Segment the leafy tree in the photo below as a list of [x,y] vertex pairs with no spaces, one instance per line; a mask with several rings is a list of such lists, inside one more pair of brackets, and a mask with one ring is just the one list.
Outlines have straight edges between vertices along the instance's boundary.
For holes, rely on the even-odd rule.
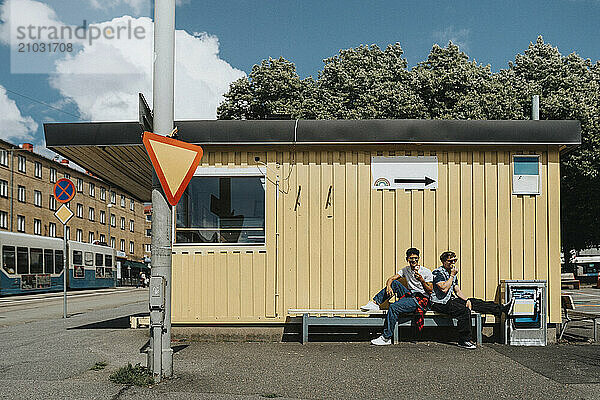
[[578,119],[582,126],[582,146],[561,156],[561,206],[563,247],[565,251],[600,244],[600,163],[600,63],[593,64],[574,53],[564,56],[539,36],[522,54],[517,54],[507,68],[493,74],[490,67],[472,61],[451,42],[445,47],[434,45],[426,60],[409,70],[401,46],[397,43],[382,49],[375,45],[346,49],[325,60],[316,80],[310,77],[302,80],[297,75],[294,64],[282,58],[265,60],[254,67],[248,77],[232,83],[223,103],[218,107],[218,117],[222,119],[264,119],[273,114],[289,114],[292,118],[323,119],[425,118],[432,119],[529,119],[532,94],[540,94],[540,118],[545,119]]
[[310,89],[314,84],[311,78],[302,80],[298,77],[294,64],[280,57],[279,59],[273,59],[263,60],[260,65],[255,65],[248,78],[242,78],[232,83],[229,92],[224,95],[225,101],[217,108],[217,115],[219,119],[264,119],[274,114],[288,114],[299,118],[305,90],[311,93]]
[[319,74],[317,85],[317,92],[322,108],[315,114],[322,119],[366,119],[389,118],[426,118],[424,103],[415,90],[415,83],[408,69],[400,44],[389,45],[383,52],[377,45],[361,46],[355,49],[341,50],[339,54],[324,60],[324,68]]
[[[577,149],[561,156],[561,227],[563,250],[580,249],[600,243],[600,228],[597,222],[600,218],[600,97],[600,81],[598,77],[598,63],[592,65],[591,61],[583,59],[574,53],[562,57],[557,48],[545,43],[539,36],[536,43],[531,43],[525,53],[516,55],[515,62],[508,65],[511,70],[529,92],[540,94],[540,118],[560,120],[565,119],[580,120],[582,128],[582,145]],[[523,108],[529,107],[527,98],[520,98]]]

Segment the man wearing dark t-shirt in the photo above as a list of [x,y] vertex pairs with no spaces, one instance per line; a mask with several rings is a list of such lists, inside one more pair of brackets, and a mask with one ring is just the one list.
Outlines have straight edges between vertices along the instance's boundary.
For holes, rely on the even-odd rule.
[[475,349],[476,347],[471,340],[471,310],[481,313],[493,314],[498,317],[503,313],[509,313],[514,303],[514,299],[509,303],[504,305],[500,305],[490,301],[486,301],[475,298],[467,298],[460,289],[458,285],[458,278],[457,257],[455,253],[451,251],[447,251],[441,254],[440,259],[442,265],[433,271],[433,291],[431,297],[431,310],[449,315],[458,320],[457,326],[459,338],[457,346],[468,349]]

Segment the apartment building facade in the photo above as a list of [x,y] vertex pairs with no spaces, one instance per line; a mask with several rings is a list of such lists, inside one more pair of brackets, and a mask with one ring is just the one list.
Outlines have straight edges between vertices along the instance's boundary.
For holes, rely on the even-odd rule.
[[74,214],[67,226],[67,239],[89,243],[98,242],[107,244],[116,249],[119,256],[135,261],[146,261],[150,256],[150,237],[146,236],[144,206],[140,201],[124,191],[111,186],[102,180],[88,173],[80,171],[70,166],[67,160],[53,160],[33,152],[33,146],[29,144],[18,146],[0,139],[0,230],[61,238],[63,237],[63,227],[53,213],[62,205],[57,202],[52,193],[55,182],[62,178],[70,178],[75,185],[77,193],[67,205]]

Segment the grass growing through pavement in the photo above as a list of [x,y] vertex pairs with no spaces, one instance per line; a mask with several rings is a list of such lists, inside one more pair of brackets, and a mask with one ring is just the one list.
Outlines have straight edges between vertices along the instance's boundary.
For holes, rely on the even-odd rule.
[[113,382],[120,384],[127,384],[139,386],[148,386],[154,384],[154,380],[151,373],[148,368],[144,367],[139,364],[132,366],[129,362],[126,367],[122,367],[110,375],[109,379]]
[[105,369],[105,368],[108,364],[107,362],[103,361],[99,362],[96,362],[95,365],[90,368],[90,370],[97,371]]

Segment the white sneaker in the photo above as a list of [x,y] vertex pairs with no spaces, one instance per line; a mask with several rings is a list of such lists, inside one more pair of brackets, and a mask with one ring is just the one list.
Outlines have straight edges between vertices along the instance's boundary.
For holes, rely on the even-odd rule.
[[386,345],[390,345],[392,341],[391,342],[391,338],[387,339],[383,337],[383,335],[375,339],[371,340],[371,344],[381,346]]
[[476,345],[468,341],[463,341],[465,342],[460,342],[458,343],[458,347],[464,348],[467,349],[476,349]]
[[366,304],[360,307],[361,311],[378,311],[380,310],[379,305],[372,300]]

